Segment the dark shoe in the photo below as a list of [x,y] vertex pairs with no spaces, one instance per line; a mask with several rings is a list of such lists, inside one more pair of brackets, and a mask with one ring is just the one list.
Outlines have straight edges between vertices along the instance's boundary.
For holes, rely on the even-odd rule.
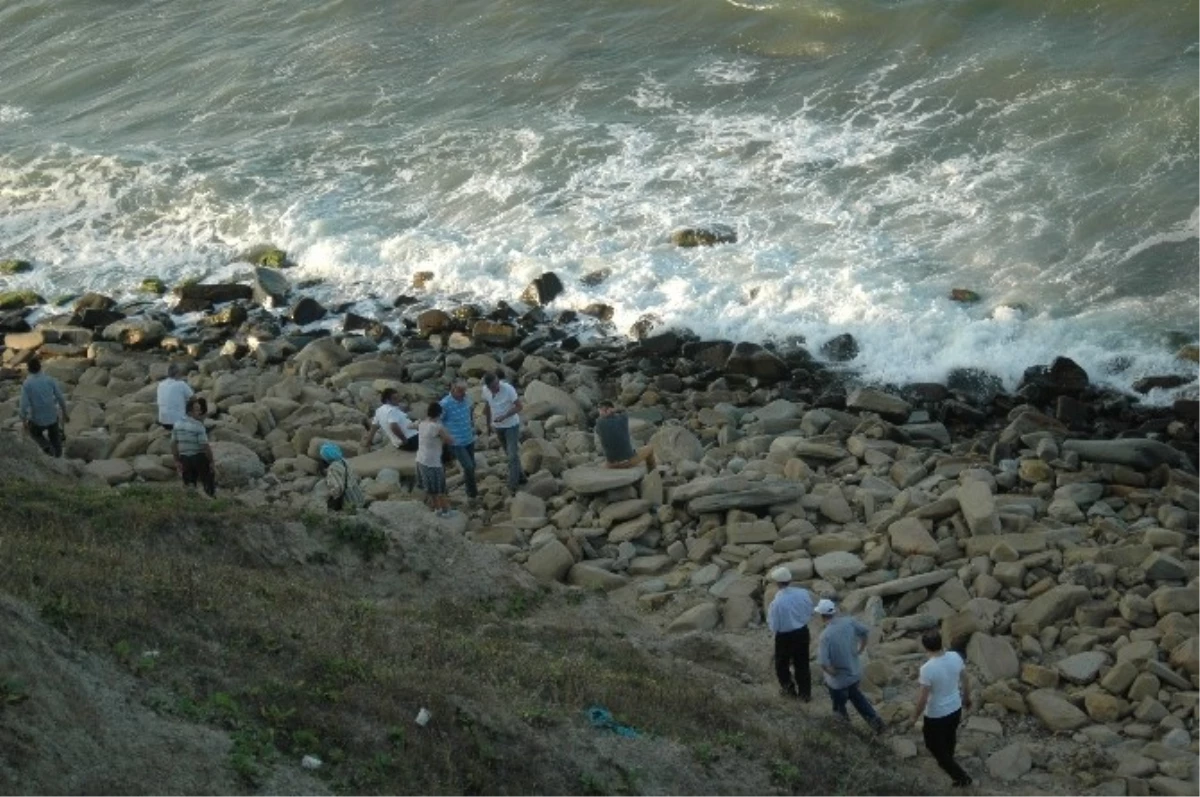
[[881,734],[885,732],[887,728],[886,724],[880,717],[876,717],[873,721],[870,722],[870,726],[874,733]]
[[953,781],[953,786],[957,788],[965,788],[969,787],[973,784],[973,780],[969,777],[962,780],[957,780]]
[[780,686],[780,696],[787,698],[797,698],[798,694],[793,686]]

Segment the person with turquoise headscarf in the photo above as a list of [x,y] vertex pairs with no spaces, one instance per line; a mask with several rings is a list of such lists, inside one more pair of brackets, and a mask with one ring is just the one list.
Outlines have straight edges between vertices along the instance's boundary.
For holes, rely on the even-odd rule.
[[326,470],[325,476],[328,493],[327,506],[331,511],[341,511],[347,503],[354,508],[361,507],[365,500],[360,481],[344,457],[341,449],[337,444],[327,441],[320,446],[319,453]]

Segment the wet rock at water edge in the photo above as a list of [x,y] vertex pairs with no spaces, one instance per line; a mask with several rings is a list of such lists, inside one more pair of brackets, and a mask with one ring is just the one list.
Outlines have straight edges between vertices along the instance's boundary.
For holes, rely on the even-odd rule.
[[723,243],[736,243],[738,239],[735,230],[726,225],[711,225],[706,227],[693,227],[683,228],[673,231],[670,236],[671,243],[679,247],[689,248],[701,246],[711,246]]
[[564,291],[564,287],[558,276],[552,272],[547,272],[535,279],[524,291],[521,296],[521,301],[534,306],[546,306]]
[[847,362],[856,358],[859,353],[859,346],[855,338],[850,333],[844,333],[831,339],[823,344],[820,349],[821,353],[828,359],[837,362]]

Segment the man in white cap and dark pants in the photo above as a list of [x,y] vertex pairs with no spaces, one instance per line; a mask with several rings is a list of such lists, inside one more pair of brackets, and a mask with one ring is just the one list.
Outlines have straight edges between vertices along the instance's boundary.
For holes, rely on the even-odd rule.
[[864,625],[850,616],[840,615],[834,602],[828,599],[821,599],[817,604],[815,611],[823,620],[825,625],[818,642],[818,662],[822,669],[825,682],[832,700],[834,714],[849,722],[846,704],[851,703],[875,733],[881,733],[887,727],[858,687],[863,673],[859,656],[865,648],[870,630]]
[[792,574],[788,568],[780,566],[771,571],[770,578],[778,584],[779,588],[768,609],[766,623],[775,636],[774,663],[782,694],[788,697],[797,697],[805,702],[811,701],[810,646],[809,624],[813,610],[813,599],[808,590],[791,584]]

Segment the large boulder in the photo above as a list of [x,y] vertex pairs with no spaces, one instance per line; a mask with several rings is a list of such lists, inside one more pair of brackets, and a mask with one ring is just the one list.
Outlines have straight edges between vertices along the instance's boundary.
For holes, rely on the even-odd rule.
[[1187,458],[1183,452],[1159,441],[1139,438],[1124,438],[1112,440],[1087,440],[1071,439],[1063,441],[1062,448],[1063,452],[1075,452],[1085,461],[1119,464],[1146,471],[1165,463],[1173,467],[1188,467]]
[[347,458],[347,463],[360,478],[375,477],[384,469],[392,469],[404,476],[411,477],[416,474],[415,452],[405,451],[400,450],[390,445],[385,445],[377,450]]
[[846,398],[846,406],[848,410],[863,412],[873,412],[885,419],[897,423],[902,423],[907,420],[911,411],[911,406],[903,399],[880,390],[869,388],[860,388],[851,392]]
[[550,541],[531,553],[525,565],[526,569],[541,581],[562,581],[575,564],[575,560],[569,549],[559,540],[555,539]]
[[592,495],[636,484],[646,475],[646,469],[642,466],[625,469],[619,469],[590,466],[582,466],[564,471],[562,477],[566,486],[580,495]]
[[1084,586],[1068,584],[1062,584],[1054,587],[1035,598],[1016,613],[1015,623],[1027,623],[1040,629],[1071,616],[1076,608],[1090,599],[1090,591]]
[[672,425],[661,429],[651,437],[650,444],[653,448],[656,461],[662,464],[676,465],[685,461],[699,462],[703,458],[704,450],[698,438],[684,426]]
[[1031,712],[1051,731],[1071,731],[1090,723],[1087,715],[1067,700],[1059,692],[1049,689],[1040,689],[1027,694],[1026,699]]
[[265,473],[265,466],[253,450],[239,443],[228,441],[219,441],[210,443],[213,454],[217,485],[221,487],[236,488],[246,487],[254,480],[262,477]]
[[115,341],[131,349],[147,349],[158,345],[168,333],[164,324],[156,320],[143,317],[136,317],[118,321],[104,328],[101,337],[106,340]]
[[536,379],[528,384],[525,389],[524,404],[527,408],[526,414],[531,418],[537,413],[536,406],[540,404],[552,409],[553,412],[567,417],[569,423],[578,425],[584,420],[584,412],[578,401],[572,396],[559,388]]

